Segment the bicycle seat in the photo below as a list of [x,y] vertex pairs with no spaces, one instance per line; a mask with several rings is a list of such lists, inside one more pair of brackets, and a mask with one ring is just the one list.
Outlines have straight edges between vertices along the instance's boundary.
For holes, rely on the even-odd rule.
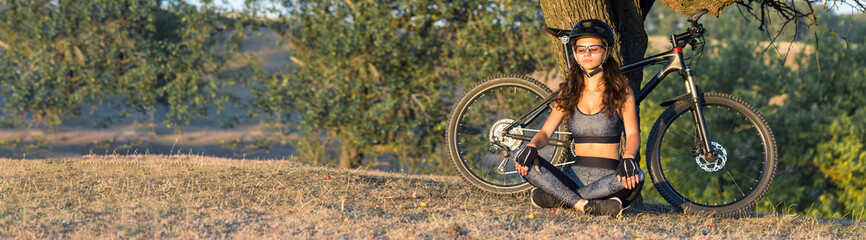
[[565,29],[558,29],[545,26],[543,28],[544,31],[554,37],[559,38],[565,36],[567,37],[570,34],[571,30]]

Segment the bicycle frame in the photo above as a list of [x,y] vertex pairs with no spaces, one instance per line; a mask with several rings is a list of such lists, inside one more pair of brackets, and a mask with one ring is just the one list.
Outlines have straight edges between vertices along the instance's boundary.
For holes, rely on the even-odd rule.
[[[709,157],[715,155],[710,145],[710,140],[702,110],[700,106],[703,102],[703,96],[695,82],[691,70],[686,66],[683,55],[682,48],[686,45],[681,43],[678,46],[677,35],[670,36],[672,48],[666,52],[651,56],[630,64],[620,67],[624,73],[642,69],[648,66],[659,64],[666,64],[648,83],[643,86],[635,97],[636,104],[638,104],[669,74],[673,72],[678,72],[682,78],[686,89],[686,93],[671,99],[665,101],[660,104],[662,106],[668,106],[680,100],[689,100],[693,106],[692,116],[697,128],[702,153],[707,153]],[[550,104],[559,92],[555,92],[536,105],[530,111],[519,118],[506,129],[504,136],[525,141],[531,141],[531,136],[512,134],[508,132],[515,127],[523,128],[538,118],[542,113],[550,108]],[[559,146],[571,148],[573,144],[568,141],[564,141],[556,139],[550,139],[549,145]],[[568,44],[567,38],[561,38],[565,53],[566,63],[571,55],[571,50]],[[571,133],[556,132],[560,134],[569,134]],[[568,164],[573,162],[568,162],[556,165]],[[534,131],[527,129],[522,129],[525,131]]]

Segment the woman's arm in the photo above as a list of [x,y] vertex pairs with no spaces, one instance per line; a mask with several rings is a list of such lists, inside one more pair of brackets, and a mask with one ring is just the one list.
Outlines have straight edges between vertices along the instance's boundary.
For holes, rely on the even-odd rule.
[[635,158],[637,154],[640,147],[640,131],[638,127],[638,121],[637,117],[635,101],[634,96],[630,90],[629,95],[625,103],[623,111],[623,121],[625,130],[626,138],[626,143],[625,150],[623,154],[622,158]]
[[554,107],[552,107],[551,112],[539,133],[535,134],[528,145],[526,146],[538,148],[543,148],[549,143],[550,139],[557,129],[566,113],[564,113],[554,102]]
[[[633,161],[638,152],[640,145],[640,137],[634,96],[630,90],[629,95],[624,106],[623,113],[623,120],[626,136],[626,146],[622,158],[618,167],[617,179],[621,182],[626,189],[632,189],[638,186],[640,181],[639,176],[630,174],[627,170],[629,166],[632,170],[637,170],[639,167],[639,162]],[[624,170],[622,172],[623,176],[620,176],[620,170]]]
[[[533,153],[528,151],[533,150],[537,155],[537,149],[542,148],[548,144],[551,137],[559,125],[565,114],[555,103],[550,114],[546,120],[539,133],[535,134],[531,140],[523,150],[521,150],[521,154],[527,154],[524,156],[531,156]],[[527,176],[530,167],[521,165],[518,161],[515,161],[515,168],[521,176]],[[540,172],[538,165],[535,165],[536,171]],[[529,149],[530,147],[535,149]]]

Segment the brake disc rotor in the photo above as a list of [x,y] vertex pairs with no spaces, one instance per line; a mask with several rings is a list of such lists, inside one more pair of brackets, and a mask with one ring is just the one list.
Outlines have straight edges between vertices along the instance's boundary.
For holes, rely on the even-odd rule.
[[716,155],[715,159],[708,159],[706,154],[701,154],[694,157],[698,166],[705,171],[710,172],[715,172],[721,169],[725,166],[727,158],[727,153],[723,146],[716,142],[711,142],[711,144],[715,150]]

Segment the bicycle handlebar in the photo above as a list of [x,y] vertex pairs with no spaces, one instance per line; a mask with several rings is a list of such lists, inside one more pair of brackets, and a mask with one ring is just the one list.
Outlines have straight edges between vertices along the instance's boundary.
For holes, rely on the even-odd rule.
[[700,38],[705,31],[702,25],[698,22],[703,15],[709,12],[707,9],[702,9],[692,15],[687,21],[691,23],[692,26],[689,28],[687,32],[675,35],[674,38],[678,46],[683,47],[687,44],[692,44],[693,48],[694,46],[692,39]]

